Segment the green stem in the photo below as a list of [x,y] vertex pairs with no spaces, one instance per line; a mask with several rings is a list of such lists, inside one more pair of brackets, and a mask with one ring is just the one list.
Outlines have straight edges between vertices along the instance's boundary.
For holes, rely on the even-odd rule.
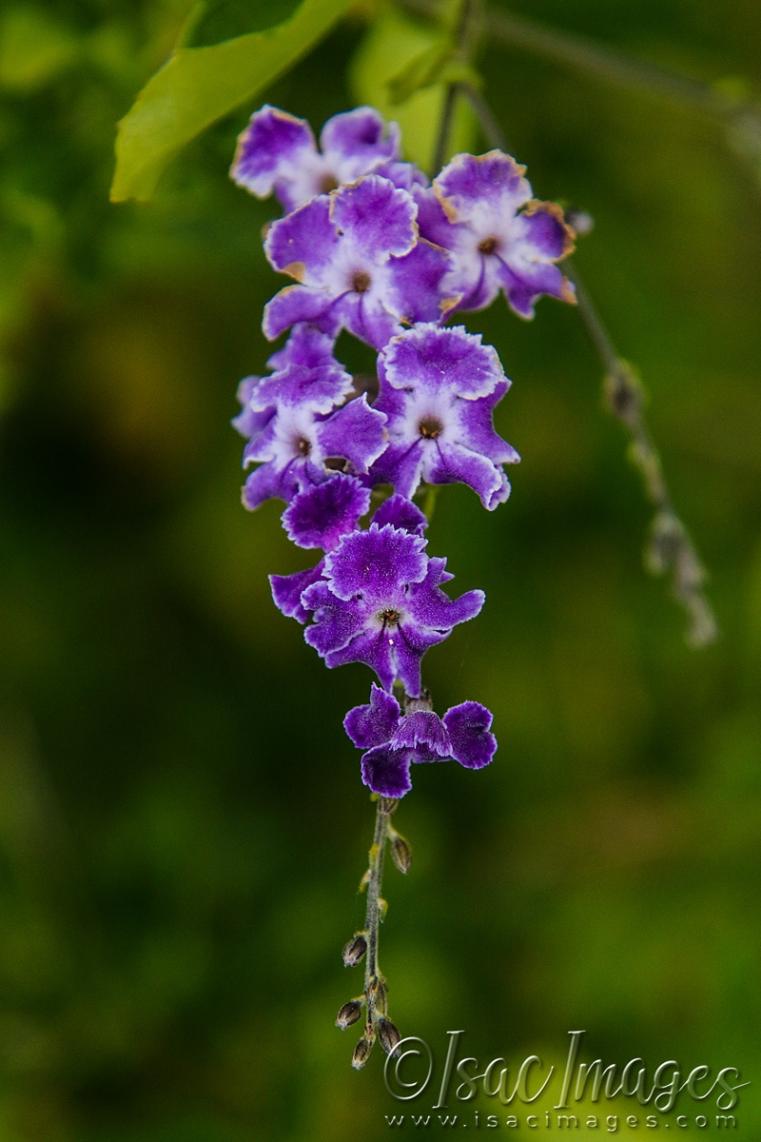
[[379,1017],[385,1016],[385,982],[379,968],[379,929],[383,918],[382,887],[386,847],[389,831],[389,819],[397,802],[380,796],[377,801],[374,834],[369,856],[369,878],[367,884],[365,927],[367,946],[365,962],[364,990],[366,999],[368,1028],[374,1029]]
[[[457,94],[457,83],[449,83],[445,90],[441,116],[432,158],[432,168],[434,173],[439,171],[444,164],[447,157],[450,137],[453,123]],[[476,13],[476,0],[460,0],[454,24],[453,41],[457,54],[467,61],[470,49],[471,35]]]

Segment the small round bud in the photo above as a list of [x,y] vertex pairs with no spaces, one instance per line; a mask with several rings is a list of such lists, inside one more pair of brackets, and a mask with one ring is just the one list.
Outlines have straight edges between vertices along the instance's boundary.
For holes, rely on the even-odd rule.
[[360,962],[364,956],[367,950],[367,941],[363,933],[356,933],[344,947],[342,952],[343,964],[348,967],[354,966]]
[[406,874],[411,867],[412,853],[411,847],[407,840],[398,833],[394,833],[391,839],[391,854],[393,862],[396,867],[401,873]]
[[360,1002],[356,1000],[352,1000],[345,1003],[340,1009],[336,1018],[336,1025],[339,1029],[344,1030],[353,1024],[360,1018],[362,1010],[362,1006]]
[[377,1031],[378,1039],[383,1049],[387,1054],[391,1053],[399,1042],[401,1037],[400,1033],[395,1024],[386,1018],[381,1018],[377,1024]]
[[355,1047],[352,1058],[352,1067],[355,1069],[360,1069],[364,1067],[372,1049],[373,1041],[364,1035],[358,1042]]
[[384,1013],[386,1010],[388,998],[387,986],[383,980],[377,978],[371,982],[369,990],[369,995],[376,1010],[380,1013]]

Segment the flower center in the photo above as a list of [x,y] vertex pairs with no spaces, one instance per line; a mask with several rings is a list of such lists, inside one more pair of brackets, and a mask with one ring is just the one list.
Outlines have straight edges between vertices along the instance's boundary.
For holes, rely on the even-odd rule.
[[434,417],[430,416],[421,420],[418,427],[420,435],[427,439],[435,439],[440,435],[443,430],[443,426],[441,422]]
[[305,457],[309,455],[311,451],[311,443],[306,437],[298,437],[295,442],[295,446],[298,454]]
[[496,237],[491,236],[484,239],[478,244],[478,251],[485,255],[490,255],[495,253],[499,247],[499,243]]
[[380,612],[379,617],[382,623],[383,627],[396,625],[401,617],[399,612],[391,608],[387,608]]
[[335,176],[331,172],[326,172],[320,180],[319,184],[320,192],[326,194],[338,188],[339,184]]
[[370,275],[365,271],[356,271],[351,280],[351,287],[354,292],[361,294],[367,293],[372,284]]

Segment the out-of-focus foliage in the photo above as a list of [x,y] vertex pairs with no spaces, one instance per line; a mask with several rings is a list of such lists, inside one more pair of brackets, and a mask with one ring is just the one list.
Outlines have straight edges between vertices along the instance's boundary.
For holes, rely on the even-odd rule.
[[[387,1138],[383,1117],[399,1108],[383,1090],[378,1058],[359,1075],[347,1067],[352,1040],[331,1026],[335,1011],[357,988],[338,951],[362,917],[355,891],[369,840],[371,810],[340,721],[347,706],[366,700],[368,673],[358,666],[329,673],[270,602],[265,574],[308,564],[283,538],[274,504],[251,518],[238,506],[240,444],[229,427],[238,377],[261,369],[270,350],[258,329],[262,305],[279,284],[261,255],[261,227],[274,214],[227,180],[235,139],[254,106],[243,105],[182,151],[148,206],[109,204],[115,125],[173,49],[191,6],[178,0],[86,0],[54,9],[15,1],[0,14],[0,185],[2,382],[0,745],[0,1044],[0,1142],[292,1142]],[[587,1028],[589,1058],[738,1066],[753,1085],[742,1094],[736,1136],[753,1140],[761,1132],[757,888],[761,810],[758,689],[761,661],[760,273],[760,187],[704,118],[501,47],[484,35],[481,60],[486,89],[540,197],[564,197],[596,218],[577,260],[624,354],[636,362],[652,397],[649,411],[676,498],[710,569],[722,640],[700,655],[683,647],[680,614],[640,566],[646,512],[617,427],[601,407],[599,367],[573,311],[546,302],[528,325],[498,307],[472,321],[498,349],[515,384],[500,409],[500,429],[522,452],[510,503],[489,515],[461,488],[440,494],[431,531],[431,551],[448,555],[460,589],[483,585],[489,596],[484,615],[427,658],[427,676],[440,709],[472,696],[493,707],[502,749],[483,773],[423,765],[396,821],[415,849],[408,877],[389,869],[382,955],[396,1022],[443,1053],[446,1029],[463,1027],[469,1055],[562,1058],[569,1028]],[[717,19],[715,3],[514,0],[513,9],[703,79],[758,75],[761,17],[753,0],[736,0],[731,19]],[[345,22],[261,97],[320,123],[378,84],[374,59],[395,76],[433,34],[415,18],[391,50],[382,45],[388,14]],[[409,132],[420,159],[430,153],[437,92],[421,92]]]

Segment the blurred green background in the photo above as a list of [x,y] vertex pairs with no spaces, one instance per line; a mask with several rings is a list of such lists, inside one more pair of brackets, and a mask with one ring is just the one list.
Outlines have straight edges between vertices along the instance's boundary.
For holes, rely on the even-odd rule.
[[[261,254],[261,227],[275,207],[252,200],[226,178],[235,140],[253,106],[227,118],[181,155],[149,205],[109,205],[114,125],[170,49],[189,5],[176,0],[87,0],[47,7],[9,0],[0,14],[1,400],[0,994],[0,1140],[11,1142],[294,1142],[386,1138],[383,1115],[400,1109],[383,1089],[379,1052],[359,1075],[347,1065],[355,1035],[333,1029],[334,1011],[361,986],[338,952],[363,915],[357,890],[373,815],[340,721],[347,706],[365,700],[369,676],[359,665],[330,674],[271,602],[265,575],[308,565],[281,534],[276,504],[251,517],[238,506],[240,443],[229,426],[237,379],[264,366],[261,307],[279,285]],[[460,487],[439,496],[430,549],[449,558],[456,588],[485,587],[487,609],[425,662],[439,708],[472,696],[494,708],[501,747],[493,766],[476,776],[453,766],[421,767],[397,817],[416,854],[407,879],[389,870],[382,954],[395,1021],[443,1052],[445,1030],[464,1027],[468,1055],[561,1058],[570,1028],[588,1029],[588,1058],[740,1067],[746,1080],[735,1137],[761,1137],[759,952],[761,564],[761,321],[761,181],[705,117],[486,41],[483,63],[488,93],[539,196],[562,198],[590,211],[596,223],[577,260],[623,353],[638,364],[651,395],[650,415],[676,499],[707,564],[722,636],[708,651],[685,649],[681,614],[641,564],[648,514],[619,429],[602,407],[600,368],[574,311],[545,301],[528,325],[498,306],[469,320],[497,346],[515,386],[499,410],[499,427],[522,454],[509,504],[490,516]],[[513,0],[512,9],[701,79],[760,78],[761,14],[754,0],[636,0]],[[356,101],[348,63],[382,14],[369,10],[346,23],[265,96],[316,124]]]

